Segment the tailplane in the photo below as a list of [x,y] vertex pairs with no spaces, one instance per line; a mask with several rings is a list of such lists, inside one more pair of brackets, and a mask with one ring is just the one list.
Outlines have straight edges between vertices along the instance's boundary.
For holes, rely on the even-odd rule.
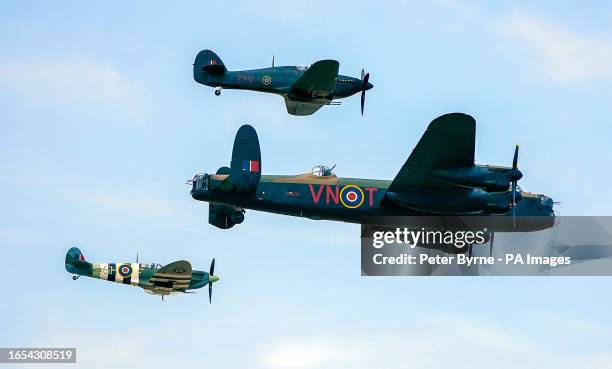
[[250,195],[255,192],[259,183],[261,176],[261,155],[259,142],[257,134],[254,128],[249,125],[243,125],[237,132],[234,143],[230,167],[223,167],[219,168],[216,174],[226,176],[221,179],[212,179],[210,185],[212,191],[235,193]]
[[91,265],[86,260],[80,249],[76,247],[71,247],[68,251],[65,258],[65,266],[67,271],[71,273],[78,273],[79,270],[83,271]]
[[249,125],[243,125],[237,132],[234,143],[229,173],[231,183],[237,187],[238,192],[250,193],[255,191],[261,177],[261,157],[260,146],[257,134],[254,128]]
[[201,50],[197,55],[194,62],[193,67],[194,77],[195,81],[201,83],[205,83],[207,73],[213,73],[217,74],[224,73],[228,70],[227,69],[222,61],[213,51],[209,50]]

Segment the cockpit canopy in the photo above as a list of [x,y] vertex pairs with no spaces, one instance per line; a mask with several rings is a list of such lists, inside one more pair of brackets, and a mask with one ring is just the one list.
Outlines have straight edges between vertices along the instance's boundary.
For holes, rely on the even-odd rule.
[[333,169],[334,169],[336,165],[334,164],[331,168],[326,166],[327,165],[317,165],[312,168],[311,173],[316,176],[321,177],[326,177],[334,175],[333,173]]
[[309,69],[310,65],[302,65],[300,66],[296,66],[296,70],[301,71],[307,71]]

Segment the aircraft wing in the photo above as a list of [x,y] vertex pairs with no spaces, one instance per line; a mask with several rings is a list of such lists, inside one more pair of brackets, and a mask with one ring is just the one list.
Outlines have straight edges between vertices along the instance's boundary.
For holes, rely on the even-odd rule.
[[432,121],[407,160],[389,187],[388,191],[395,192],[415,191],[424,190],[429,191],[453,189],[457,189],[457,186],[429,175],[430,171],[436,169],[447,169],[467,167],[474,164],[475,138],[475,121],[470,115],[459,113],[451,113],[439,117]]
[[181,260],[169,264],[156,271],[153,276],[149,279],[149,283],[157,290],[166,289],[169,291],[183,291],[188,287],[191,280],[192,270],[192,265],[187,261]]
[[292,115],[301,116],[311,115],[312,114],[319,110],[322,106],[326,105],[325,103],[315,102],[307,102],[291,100],[289,97],[285,96],[285,102],[288,113]]
[[289,89],[289,96],[295,96],[297,101],[301,98],[306,99],[325,98],[330,99],[336,87],[336,81],[338,76],[339,66],[339,62],[334,60],[322,60],[314,63],[310,67]]

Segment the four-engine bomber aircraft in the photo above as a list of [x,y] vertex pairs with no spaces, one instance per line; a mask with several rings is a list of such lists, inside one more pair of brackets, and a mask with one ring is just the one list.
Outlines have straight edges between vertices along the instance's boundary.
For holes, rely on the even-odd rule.
[[228,71],[221,59],[213,52],[209,50],[203,50],[198,53],[193,65],[194,78],[196,82],[215,88],[215,95],[219,96],[223,88],[248,90],[278,94],[284,97],[288,114],[303,116],[312,114],[325,105],[337,105],[341,103],[332,100],[351,96],[356,93],[361,92],[361,113],[363,114],[365,98],[365,92],[373,87],[369,80],[369,74],[362,70],[361,79],[337,74],[340,68],[337,60],[320,60],[309,66],[283,66],[275,67],[273,58],[272,67],[268,68],[240,71]]
[[209,301],[211,301],[212,289],[212,284],[220,279],[214,273],[215,259],[212,260],[209,272],[194,270],[189,262],[184,260],[177,261],[164,266],[155,263],[143,264],[126,262],[122,263],[88,263],[78,248],[72,246],[66,254],[65,263],[66,270],[74,275],[72,279],[77,280],[80,276],[86,276],[144,288],[145,292],[156,295],[161,295],[163,300],[165,295],[186,293],[190,290],[202,288],[207,285],[209,286]]
[[[244,221],[244,208],[301,217],[359,223],[362,217],[376,216],[465,215],[488,215],[511,216],[517,231],[529,231],[549,228],[554,225],[553,201],[549,196],[524,192],[517,186],[517,181],[523,177],[517,167],[518,145],[515,150],[512,167],[474,164],[475,136],[475,120],[470,116],[459,112],[441,116],[431,122],[424,134],[393,181],[355,178],[338,178],[329,167],[318,166],[310,173],[299,175],[261,175],[262,165],[258,137],[253,127],[244,124],[238,131],[235,139],[230,167],[222,167],[214,174],[197,174],[191,182],[191,196],[197,200],[209,202],[209,223],[224,230]],[[519,224],[522,218],[525,224]]]

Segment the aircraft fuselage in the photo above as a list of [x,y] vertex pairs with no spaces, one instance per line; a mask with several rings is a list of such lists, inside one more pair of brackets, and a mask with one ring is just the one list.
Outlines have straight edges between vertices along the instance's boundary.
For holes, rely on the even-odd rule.
[[[267,68],[239,71],[229,71],[222,73],[209,73],[203,72],[197,79],[198,82],[211,87],[220,87],[224,89],[238,89],[272,93],[280,95],[288,95],[291,87],[304,73],[306,69],[294,66],[280,66]],[[336,82],[336,87],[330,99],[345,98],[362,91],[362,80],[349,76],[339,75]],[[299,96],[289,96],[293,99],[299,99]]]
[[[158,292],[151,288],[149,281],[161,266],[155,267],[149,267],[148,264],[143,264],[126,262],[106,263],[92,263],[84,262],[76,266],[70,266],[69,272],[79,276],[84,276],[129,285],[140,287],[150,293],[157,294]],[[186,290],[201,288],[208,284],[208,273],[196,270],[193,270],[191,276],[188,286]]]
[[[221,186],[226,175],[204,175],[195,176],[191,194],[194,199],[211,203],[228,205],[240,209],[250,209],[272,213],[316,219],[360,223],[363,217],[382,216],[459,215],[483,215],[506,216],[512,215],[507,206],[510,199],[509,191],[501,192],[488,192],[480,188],[462,188],[460,193],[447,194],[431,193],[392,193],[387,191],[391,182],[387,180],[330,177],[321,177],[310,174],[291,176],[263,175],[253,194],[238,194],[223,190]],[[524,224],[521,230],[533,230],[549,228],[554,224],[553,200],[544,195],[521,192],[516,211],[516,217],[542,217],[538,224]]]

